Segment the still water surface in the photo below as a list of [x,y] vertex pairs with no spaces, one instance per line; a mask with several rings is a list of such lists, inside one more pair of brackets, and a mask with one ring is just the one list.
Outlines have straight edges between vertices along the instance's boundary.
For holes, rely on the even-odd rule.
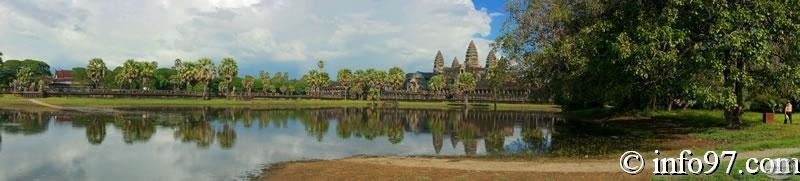
[[582,136],[586,127],[565,124],[555,113],[523,112],[503,112],[472,110],[467,112],[460,110],[444,111],[436,110],[386,109],[294,109],[272,110],[229,108],[131,108],[112,113],[36,112],[0,110],[0,180],[227,180],[239,178],[261,168],[266,164],[303,159],[334,159],[357,155],[551,155],[603,153],[616,150],[613,141],[603,141],[603,145],[590,146],[594,135]]

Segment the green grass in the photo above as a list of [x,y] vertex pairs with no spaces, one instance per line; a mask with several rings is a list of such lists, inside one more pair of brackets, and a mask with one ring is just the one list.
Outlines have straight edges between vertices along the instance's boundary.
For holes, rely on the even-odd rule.
[[[154,106],[211,106],[215,107],[236,106],[244,106],[264,108],[313,108],[336,107],[367,107],[371,105],[371,101],[355,100],[330,100],[308,99],[258,99],[247,101],[240,100],[218,99],[205,100],[197,99],[158,99],[148,98],[144,99],[124,98],[84,98],[62,97],[36,98],[36,99],[49,104],[64,106],[108,107]],[[377,104],[382,107],[397,108],[430,109],[441,109],[462,108],[457,103],[443,102],[393,102],[385,101]],[[498,104],[496,109],[507,111],[544,111],[553,112],[560,111],[559,107],[554,105],[532,104]],[[26,99],[14,96],[3,96],[0,100],[0,104],[25,104],[29,103]],[[480,104],[471,104],[474,109],[492,109],[491,104],[482,103]]]
[[[667,176],[656,176],[651,180],[749,180],[762,181],[777,180],[767,176],[765,173],[760,172],[755,175],[749,174],[746,170],[746,163],[748,158],[743,158],[739,155],[737,159],[733,165],[730,174],[726,173],[727,168],[729,163],[729,157],[720,160],[719,166],[715,172],[710,175],[701,174],[697,175],[691,174],[684,176],[677,176],[673,175]],[[800,153],[795,154],[770,156],[770,158],[800,158]],[[800,180],[800,177],[792,176],[787,179],[783,180]],[[704,172],[709,169],[707,164],[703,169]],[[743,170],[743,174],[739,174],[739,170]],[[757,167],[755,165],[751,165],[751,168]],[[645,174],[651,174],[650,172]],[[757,158],[760,160],[761,158]]]
[[774,123],[768,124],[761,123],[761,113],[751,112],[745,113],[742,118],[744,125],[738,129],[731,129],[725,128],[726,124],[721,111],[697,110],[691,110],[689,111],[681,111],[667,112],[663,111],[655,112],[642,112],[640,115],[653,117],[659,119],[671,119],[683,124],[685,128],[698,127],[703,127],[708,129],[699,129],[690,135],[704,139],[711,140],[720,144],[713,148],[716,150],[724,150],[747,151],[795,147],[800,144],[800,123],[796,122],[794,124],[782,125],[782,114],[776,114]]

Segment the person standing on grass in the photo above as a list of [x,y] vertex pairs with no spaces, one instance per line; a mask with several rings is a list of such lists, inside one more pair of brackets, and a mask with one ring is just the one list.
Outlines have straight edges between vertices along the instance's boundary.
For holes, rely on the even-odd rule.
[[785,124],[787,123],[787,119],[790,125],[792,122],[792,105],[790,101],[787,101],[787,102],[784,109],[785,116],[784,123]]

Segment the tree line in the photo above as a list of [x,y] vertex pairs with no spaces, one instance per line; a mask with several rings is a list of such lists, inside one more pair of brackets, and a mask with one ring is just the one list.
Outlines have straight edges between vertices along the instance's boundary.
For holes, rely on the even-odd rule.
[[[271,75],[265,71],[260,71],[258,75],[245,75],[240,78],[238,64],[234,58],[223,58],[217,66],[210,58],[202,58],[195,61],[185,61],[177,58],[172,67],[159,67],[156,61],[138,61],[130,59],[114,69],[110,69],[102,58],[92,58],[85,67],[76,67],[72,69],[73,82],[86,85],[94,89],[114,89],[179,90],[203,93],[203,97],[207,98],[214,94],[218,94],[226,96],[249,95],[256,91],[289,95],[309,94],[314,95],[333,85],[343,87],[346,93],[346,98],[353,99],[380,100],[381,91],[403,90],[414,92],[425,90],[437,93],[451,92],[457,94],[464,94],[475,89],[477,82],[474,74],[467,72],[461,73],[455,82],[449,85],[442,74],[434,75],[425,85],[414,76],[409,81],[409,86],[405,88],[406,74],[400,67],[392,67],[386,71],[372,68],[358,70],[342,69],[337,71],[336,81],[324,70],[325,62],[319,59],[316,69],[311,69],[299,79],[289,79],[288,72],[277,72]],[[0,63],[0,85],[23,91],[39,90],[38,86],[47,86],[45,82],[51,75],[49,65],[41,61],[33,60],[18,61],[11,60]],[[504,60],[489,67],[489,78],[491,85],[498,85],[502,82],[510,81],[511,69]],[[466,94],[463,100],[467,101]]]
[[627,109],[658,109],[695,99],[701,107],[724,110],[725,118],[733,128],[740,124],[743,111],[759,103],[772,102],[780,98],[798,100],[800,75],[800,1],[743,1],[737,0],[703,1],[669,0],[663,1],[535,0],[511,0],[507,5],[510,17],[504,24],[502,34],[497,37],[495,45],[520,64],[519,68],[529,86],[549,89],[557,103],[568,109],[580,109],[607,105]]

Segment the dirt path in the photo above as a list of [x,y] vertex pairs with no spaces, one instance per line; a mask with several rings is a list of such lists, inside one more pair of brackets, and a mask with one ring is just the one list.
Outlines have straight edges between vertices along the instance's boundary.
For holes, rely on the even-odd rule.
[[65,107],[57,105],[50,104],[34,99],[28,99],[28,101],[37,105],[45,107],[62,111],[74,111],[86,113],[119,113],[120,111],[114,109],[104,108],[79,107]]
[[[291,162],[274,165],[262,175],[262,180],[418,180],[528,180],[532,178],[549,180],[650,180],[652,174],[642,174],[635,176],[625,174],[620,171],[618,160],[614,159],[598,160],[565,160],[511,161],[463,158],[451,158],[387,157],[353,157],[345,159]],[[800,153],[800,148],[782,148],[739,153],[738,159],[761,158]],[[646,164],[645,170],[652,170],[652,164]],[[672,151],[668,153],[675,152],[677,157],[677,151]]]
[[61,110],[69,110],[64,107],[50,104],[46,103],[33,99],[27,99],[31,102],[38,105],[54,109]]

